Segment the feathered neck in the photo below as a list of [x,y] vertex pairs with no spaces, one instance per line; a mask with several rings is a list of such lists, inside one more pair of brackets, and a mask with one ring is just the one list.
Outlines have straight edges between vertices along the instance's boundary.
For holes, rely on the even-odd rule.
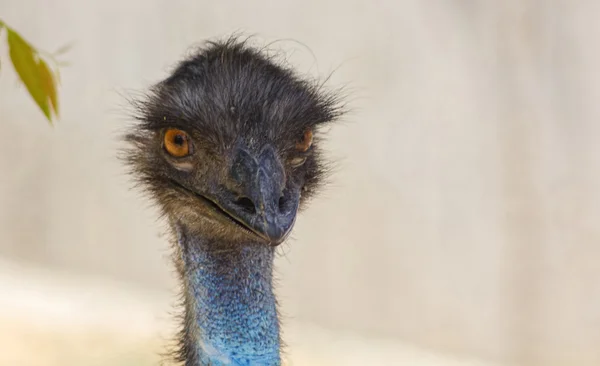
[[180,341],[179,359],[186,366],[256,365],[273,366],[281,365],[279,325],[276,307],[276,301],[273,291],[273,270],[274,248],[263,245],[222,245],[191,235],[182,227],[175,227],[179,256],[178,271],[183,282],[185,311],[183,328]]

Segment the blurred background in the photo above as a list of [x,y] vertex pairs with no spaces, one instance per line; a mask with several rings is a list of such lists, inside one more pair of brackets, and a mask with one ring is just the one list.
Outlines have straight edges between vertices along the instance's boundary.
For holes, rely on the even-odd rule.
[[177,61],[204,40],[225,37],[236,31],[255,35],[259,44],[280,40],[271,47],[284,52],[300,72],[324,78],[334,70],[329,86],[350,88],[352,113],[329,132],[328,151],[339,167],[327,191],[299,218],[293,239],[282,247],[277,267],[289,365],[446,365],[591,366],[600,364],[600,144],[600,30],[598,1],[536,0],[257,1],[61,0],[0,0],[0,17],[35,45],[51,51],[73,40],[74,46],[63,58],[71,64],[61,70],[61,119],[51,128],[16,77],[4,47],[0,49],[0,277],[0,365],[156,365],[173,331],[172,307],[177,291],[167,240],[155,209],[132,188],[116,154],[129,111],[125,98],[165,77]]

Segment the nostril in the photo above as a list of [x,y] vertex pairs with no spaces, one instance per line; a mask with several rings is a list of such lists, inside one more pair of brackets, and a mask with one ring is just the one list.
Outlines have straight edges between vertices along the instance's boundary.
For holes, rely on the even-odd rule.
[[255,214],[256,212],[256,208],[253,202],[247,197],[241,197],[235,201],[235,204],[240,207],[245,211],[251,214]]
[[279,209],[281,211],[283,211],[285,207],[286,201],[284,196],[281,196],[278,203]]

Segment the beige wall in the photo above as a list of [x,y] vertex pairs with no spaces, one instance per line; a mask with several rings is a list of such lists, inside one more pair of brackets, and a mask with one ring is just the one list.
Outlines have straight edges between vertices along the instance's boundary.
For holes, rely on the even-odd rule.
[[160,79],[190,46],[204,39],[240,30],[259,35],[262,40],[295,39],[308,47],[290,41],[278,44],[303,71],[324,75],[336,69],[331,85],[349,84],[354,112],[331,132],[330,151],[340,164],[329,191],[299,220],[293,241],[283,247],[279,270],[285,315],[332,326],[388,335],[442,350],[528,365],[600,365],[600,207],[600,59],[600,1],[539,0],[471,1],[452,0],[251,2],[240,1],[56,0],[17,1],[0,0],[0,16],[34,43],[50,51],[73,39],[77,44],[65,58],[72,64],[62,71],[62,120],[50,129],[16,81],[8,63],[3,60],[0,77],[0,254],[72,270],[98,273],[165,289],[173,284],[166,258],[168,248],[147,202],[131,192],[114,152],[127,117],[123,93],[139,90]]

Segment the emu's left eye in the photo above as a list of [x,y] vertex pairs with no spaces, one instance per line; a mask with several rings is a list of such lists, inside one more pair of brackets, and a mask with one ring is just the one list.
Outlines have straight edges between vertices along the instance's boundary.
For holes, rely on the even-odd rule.
[[173,128],[168,128],[164,134],[163,140],[163,144],[165,149],[170,155],[178,158],[187,156],[192,153],[192,148],[190,139],[189,135],[185,132],[181,130]]
[[296,157],[291,159],[290,161],[290,165],[294,168],[298,167],[305,163],[306,161],[306,157],[302,156],[300,157]]
[[313,139],[313,134],[311,129],[307,129],[304,133],[301,140],[297,142],[295,146],[297,150],[301,152],[305,152],[309,150],[312,145]]

